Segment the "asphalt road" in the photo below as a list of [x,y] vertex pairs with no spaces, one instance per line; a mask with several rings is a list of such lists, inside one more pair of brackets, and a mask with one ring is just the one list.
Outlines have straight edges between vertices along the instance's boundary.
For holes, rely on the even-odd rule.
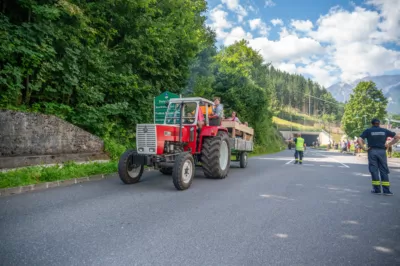
[[176,191],[169,176],[164,176],[156,172],[146,172],[142,182],[135,185],[124,185],[116,178],[18,195],[0,198],[0,265],[7,265],[268,265],[400,265],[400,164],[391,164],[392,197],[370,194],[371,182],[364,159],[346,155],[308,150],[304,165],[292,165],[292,151],[286,151],[273,155],[251,158],[247,169],[242,169],[233,166],[226,180],[209,180],[204,178],[200,168],[190,189],[182,192]]

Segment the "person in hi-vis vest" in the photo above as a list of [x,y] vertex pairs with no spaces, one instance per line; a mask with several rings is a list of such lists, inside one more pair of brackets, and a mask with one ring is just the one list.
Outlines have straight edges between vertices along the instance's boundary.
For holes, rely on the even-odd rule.
[[302,138],[300,133],[296,133],[298,134],[295,134],[295,139],[294,137],[293,141],[295,144],[295,164],[300,163],[298,164],[302,164],[304,152],[305,142],[303,138]]

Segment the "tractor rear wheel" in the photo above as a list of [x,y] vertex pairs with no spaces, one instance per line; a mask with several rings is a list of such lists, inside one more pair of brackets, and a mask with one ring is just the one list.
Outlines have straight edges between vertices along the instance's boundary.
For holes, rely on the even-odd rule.
[[176,159],[172,173],[173,184],[177,190],[185,190],[189,188],[193,180],[195,172],[195,167],[193,157],[190,153],[183,153],[179,155],[178,155]]
[[129,150],[122,154],[122,155],[119,161],[118,166],[118,170],[119,176],[123,183],[128,184],[133,184],[139,182],[144,170],[144,165],[142,164],[140,165],[136,165],[132,163],[132,157],[137,155],[137,152],[133,150]]
[[171,168],[162,168],[159,170],[162,174],[167,175],[172,175],[173,169]]
[[207,178],[218,179],[224,179],[228,174],[230,166],[230,158],[231,154],[229,142],[229,138],[227,134],[222,132],[215,137],[210,137],[205,139],[202,148],[202,165],[204,173]]

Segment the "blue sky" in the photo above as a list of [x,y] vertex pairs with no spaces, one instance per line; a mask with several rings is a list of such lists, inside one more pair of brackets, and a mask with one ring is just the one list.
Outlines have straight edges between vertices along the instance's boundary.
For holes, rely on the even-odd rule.
[[216,31],[218,44],[229,45],[240,39],[245,39],[249,41],[250,46],[259,51],[266,61],[283,70],[304,75],[326,86],[342,81],[347,82],[370,75],[395,74],[400,74],[400,27],[399,23],[400,11],[400,0],[358,0],[352,1],[334,0],[208,0],[209,9],[207,14],[208,18],[207,23]]

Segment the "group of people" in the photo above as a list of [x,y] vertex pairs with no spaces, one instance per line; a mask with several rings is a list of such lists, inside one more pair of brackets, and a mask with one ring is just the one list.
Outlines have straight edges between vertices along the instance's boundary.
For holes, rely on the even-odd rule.
[[[376,119],[371,120],[372,127],[365,130],[357,140],[357,143],[352,143],[358,147],[358,148],[368,152],[368,165],[372,180],[372,188],[371,193],[376,194],[382,194],[390,196],[393,194],[390,189],[389,173],[390,173],[387,161],[387,155],[391,156],[392,146],[400,140],[400,134],[396,134],[396,133],[380,127],[380,121]],[[305,145],[304,139],[302,138],[300,134],[296,134],[293,140],[295,144],[295,164],[302,164],[303,160]],[[342,149],[350,149],[351,141],[344,141],[341,143]],[[365,139],[368,143],[368,149],[365,145]]]
[[317,148],[320,146],[318,139],[316,142],[315,140],[312,144],[312,147]]
[[224,113],[223,106],[220,102],[220,98],[218,97],[214,97],[214,106],[209,106],[207,111],[205,106],[200,106],[199,110],[198,115],[197,123],[199,128],[201,129],[205,122],[205,118],[204,114],[208,114],[209,119],[223,119],[225,120],[238,122],[240,124],[244,124],[242,125],[248,126],[248,122],[241,123],[241,122],[237,116],[237,113],[234,111],[232,112],[231,117],[225,119]]
[[208,112],[208,118],[211,119],[223,119],[223,107],[220,103],[220,98],[218,97],[214,97],[214,106],[208,106],[208,110],[206,110],[206,106],[200,106],[198,113],[197,122],[198,127],[200,130],[203,126],[205,122],[205,118],[204,114],[207,114]]

